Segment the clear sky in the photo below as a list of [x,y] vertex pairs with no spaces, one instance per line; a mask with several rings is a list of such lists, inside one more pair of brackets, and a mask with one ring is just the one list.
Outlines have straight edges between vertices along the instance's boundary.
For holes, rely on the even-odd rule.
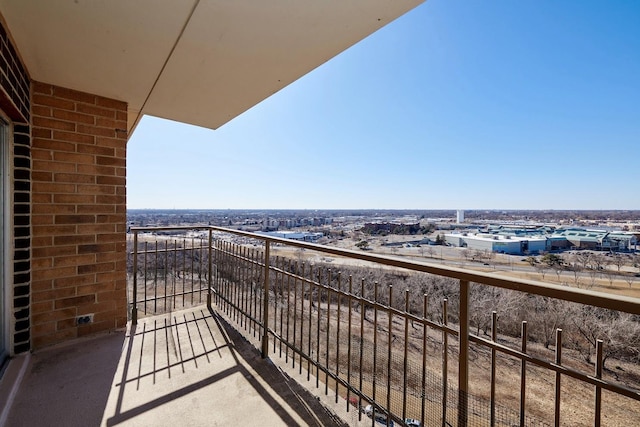
[[640,1],[540,0],[430,0],[215,131],[149,117],[143,118],[128,144],[128,208],[300,209],[640,209]]

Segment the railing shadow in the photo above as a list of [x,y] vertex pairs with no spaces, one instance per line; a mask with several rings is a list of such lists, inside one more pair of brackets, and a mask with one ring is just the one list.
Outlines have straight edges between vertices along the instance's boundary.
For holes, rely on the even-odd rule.
[[[305,424],[314,426],[345,425],[345,423],[323,407],[314,396],[272,364],[264,361],[255,347],[246,341],[235,329],[206,307],[198,308],[139,320],[130,330],[123,350],[121,367],[117,373],[102,424],[112,427],[135,419],[168,419],[161,414],[170,409],[171,403],[186,396],[200,401],[194,408],[181,407],[192,420],[204,424],[214,424],[221,411],[246,411],[242,404],[231,407],[220,407],[219,399],[210,392],[223,384],[227,387],[231,376],[237,375],[244,380],[233,384],[247,388],[246,395],[258,395],[268,411],[276,414],[283,425],[299,425],[302,419]],[[256,408],[252,408],[251,417],[259,419],[260,413],[255,412]],[[244,419],[242,413],[234,418]],[[235,394],[242,390],[228,390]]]

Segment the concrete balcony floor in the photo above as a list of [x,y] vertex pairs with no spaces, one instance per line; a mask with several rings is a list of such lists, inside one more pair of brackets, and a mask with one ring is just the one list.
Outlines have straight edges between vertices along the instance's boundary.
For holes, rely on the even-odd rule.
[[307,389],[304,381],[299,383],[287,372],[270,361],[261,359],[258,350],[219,317],[202,307],[140,319],[137,326],[129,326],[127,331],[78,340],[36,352],[24,358],[24,376],[17,386],[13,403],[6,415],[6,426],[175,426],[265,426],[298,425],[329,426],[353,424],[357,424],[357,411],[345,412],[344,404],[332,406],[325,396],[323,405],[316,389]]

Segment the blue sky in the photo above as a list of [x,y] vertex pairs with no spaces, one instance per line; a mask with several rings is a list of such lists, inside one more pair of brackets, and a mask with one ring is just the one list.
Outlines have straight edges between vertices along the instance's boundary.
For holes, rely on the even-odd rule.
[[430,0],[215,131],[150,117],[144,117],[128,143],[128,208],[293,209],[640,209],[640,1],[621,1]]

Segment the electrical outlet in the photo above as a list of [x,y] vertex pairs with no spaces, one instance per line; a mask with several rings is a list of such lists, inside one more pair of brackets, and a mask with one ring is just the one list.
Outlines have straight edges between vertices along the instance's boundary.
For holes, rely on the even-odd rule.
[[93,322],[93,318],[94,314],[87,314],[85,315],[77,316],[76,321],[77,325],[84,325],[89,324]]

